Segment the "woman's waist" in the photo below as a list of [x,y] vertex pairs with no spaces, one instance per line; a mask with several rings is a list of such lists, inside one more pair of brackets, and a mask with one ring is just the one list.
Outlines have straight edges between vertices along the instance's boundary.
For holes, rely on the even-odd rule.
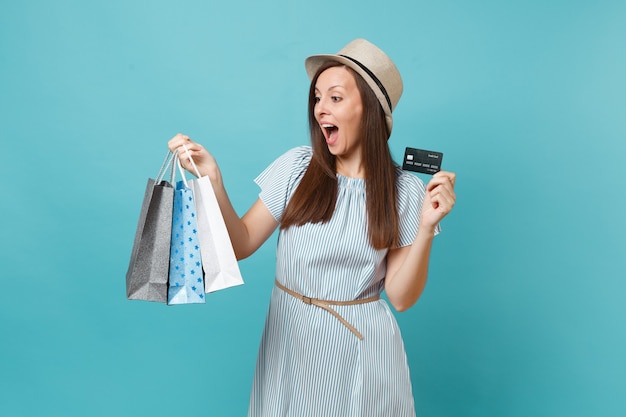
[[380,295],[384,288],[384,281],[373,282],[361,281],[357,279],[339,276],[322,278],[314,277],[298,277],[279,275],[277,273],[276,281],[287,288],[304,296],[317,299],[335,301],[350,301],[362,299]]

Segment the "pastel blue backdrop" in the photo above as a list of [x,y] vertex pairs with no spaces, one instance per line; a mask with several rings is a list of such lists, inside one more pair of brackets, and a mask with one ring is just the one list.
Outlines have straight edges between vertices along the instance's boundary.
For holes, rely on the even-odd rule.
[[275,236],[250,258],[239,263],[246,285],[208,296],[206,305],[172,306],[125,300],[125,275],[145,183],[159,168],[168,138],[181,131],[206,145],[217,157],[235,207],[242,215],[258,194],[253,178],[272,160],[290,147],[308,143],[305,105],[308,83],[302,60],[313,53],[334,53],[355,37],[365,37],[389,52],[404,75],[405,91],[397,109],[391,147],[398,162],[407,146],[444,151],[444,168],[458,172],[458,204],[434,245],[429,283],[421,300],[410,311],[397,315],[405,340],[419,416],[626,416],[625,245],[626,25],[626,1],[551,1],[369,0],[271,1],[4,1],[0,4],[0,135],[2,147],[1,177],[7,185],[1,199],[0,304],[0,416],[244,416],[260,337],[273,280]]

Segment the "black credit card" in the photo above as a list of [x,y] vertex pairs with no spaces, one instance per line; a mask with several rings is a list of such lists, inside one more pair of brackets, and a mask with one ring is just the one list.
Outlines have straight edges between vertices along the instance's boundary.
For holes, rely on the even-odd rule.
[[443,157],[443,153],[418,149],[407,147],[405,151],[404,159],[402,169],[427,174],[433,174],[441,170],[441,165]]

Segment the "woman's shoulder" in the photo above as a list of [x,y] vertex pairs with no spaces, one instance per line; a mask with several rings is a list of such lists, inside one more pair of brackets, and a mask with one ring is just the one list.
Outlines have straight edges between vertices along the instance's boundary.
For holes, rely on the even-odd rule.
[[296,159],[306,158],[310,158],[312,156],[313,150],[312,152],[312,147],[309,145],[301,145],[292,148],[285,152],[285,154],[289,155],[293,155],[291,156]]
[[396,182],[399,190],[418,189],[425,190],[425,185],[423,180],[417,176],[408,172],[404,170],[400,167],[396,167],[396,171],[397,177]]
[[291,182],[292,181],[302,175],[309,165],[312,155],[312,150],[310,146],[297,146],[286,151],[273,161],[255,180],[258,184],[264,183],[269,177],[274,183],[277,179],[284,178]]
[[283,165],[296,166],[308,166],[312,156],[312,150],[311,146],[306,145],[302,145],[290,149],[285,152],[277,158],[276,162]]

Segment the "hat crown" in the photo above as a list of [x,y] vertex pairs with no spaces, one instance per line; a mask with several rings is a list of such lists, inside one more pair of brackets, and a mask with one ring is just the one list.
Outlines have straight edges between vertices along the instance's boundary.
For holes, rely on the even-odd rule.
[[381,92],[386,95],[391,103],[391,111],[395,108],[402,94],[403,88],[402,80],[399,71],[391,59],[379,48],[365,39],[356,39],[348,44],[339,51],[337,55],[343,56],[358,62],[363,68],[373,80],[374,82],[378,81],[383,87]]

